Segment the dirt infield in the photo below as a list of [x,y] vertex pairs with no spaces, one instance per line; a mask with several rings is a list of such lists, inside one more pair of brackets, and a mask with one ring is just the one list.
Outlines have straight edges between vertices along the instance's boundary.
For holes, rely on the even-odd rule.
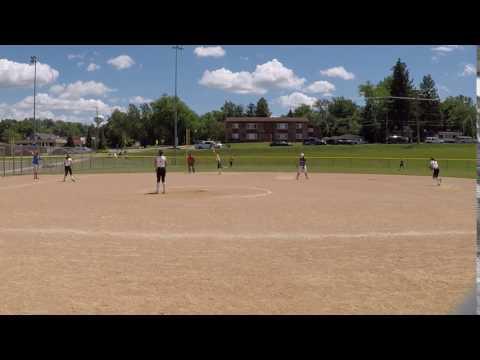
[[78,183],[61,182],[62,176],[40,176],[40,182],[34,183],[30,176],[0,178],[0,314],[363,314],[434,314],[451,312],[475,284],[475,179],[445,179],[441,187],[435,187],[429,177],[338,174],[311,174],[311,179],[295,181],[295,174],[269,173],[182,174],[173,172],[167,176],[167,194],[154,195],[155,179],[153,174],[80,175]]

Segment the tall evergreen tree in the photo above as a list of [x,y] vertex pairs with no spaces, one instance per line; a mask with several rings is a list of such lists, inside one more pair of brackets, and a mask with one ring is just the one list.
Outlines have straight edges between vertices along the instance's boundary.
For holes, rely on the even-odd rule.
[[[419,119],[423,129],[424,127],[429,134],[433,134],[443,129],[443,125],[441,121],[440,106],[439,101],[420,101],[418,105],[419,107]],[[418,94],[420,98],[434,99],[438,99],[438,93],[436,88],[435,83],[430,74],[423,77]],[[423,132],[421,130],[421,135]]]
[[259,117],[270,117],[271,115],[271,113],[269,109],[268,103],[266,99],[262,97],[259,100],[257,103],[256,110],[256,116]]
[[[405,128],[409,126],[409,119],[412,110],[410,100],[394,99],[390,102],[389,109],[389,131],[402,132]],[[404,64],[399,58],[392,69],[393,74],[392,75],[391,86],[390,90],[391,96],[400,97],[408,97],[412,95],[413,85],[409,77],[409,72],[405,63]]]

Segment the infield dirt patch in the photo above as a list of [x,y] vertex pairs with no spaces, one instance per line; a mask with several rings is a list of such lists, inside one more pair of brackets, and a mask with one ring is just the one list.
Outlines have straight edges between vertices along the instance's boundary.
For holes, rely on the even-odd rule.
[[167,194],[152,195],[155,185],[155,174],[124,174],[80,175],[78,183],[61,182],[63,176],[41,176],[35,184],[30,176],[0,178],[0,314],[371,314],[428,314],[449,313],[475,285],[475,180],[447,178],[439,188],[427,177],[378,175],[333,174],[310,174],[311,179],[296,181],[293,173],[203,173],[192,175],[171,172],[167,177]]

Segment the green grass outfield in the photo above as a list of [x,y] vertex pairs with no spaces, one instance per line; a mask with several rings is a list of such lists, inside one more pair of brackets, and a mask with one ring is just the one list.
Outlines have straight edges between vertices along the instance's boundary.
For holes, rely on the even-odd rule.
[[[270,171],[295,172],[299,154],[305,152],[309,172],[398,174],[413,175],[431,175],[428,167],[429,159],[433,156],[439,161],[442,176],[453,177],[476,178],[476,144],[389,144],[303,146],[299,143],[289,147],[271,147],[266,143],[244,143],[240,144],[232,144],[230,149],[226,148],[218,150],[224,162],[225,171]],[[105,154],[85,155],[75,155],[74,171],[79,173],[104,172],[138,172],[153,171],[153,157],[159,150],[151,148],[140,151],[131,152],[125,157],[114,158]],[[196,159],[196,171],[216,171],[215,157],[212,150],[191,150]],[[165,149],[165,154],[169,161],[169,171],[186,171],[186,150]],[[50,157],[44,157],[45,171],[55,173],[61,171],[62,156]],[[399,170],[400,158],[405,161],[406,170]],[[228,168],[228,161],[231,154],[234,158],[233,168]],[[31,157],[24,157],[23,164],[29,164]],[[0,172],[2,172],[2,163],[0,158]],[[19,169],[17,158],[16,169]]]

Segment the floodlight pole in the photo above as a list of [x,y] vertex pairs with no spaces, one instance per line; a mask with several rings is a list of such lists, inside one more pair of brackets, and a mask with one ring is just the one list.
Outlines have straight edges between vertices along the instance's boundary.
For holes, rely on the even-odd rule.
[[178,50],[183,50],[183,47],[179,46],[180,45],[176,45],[172,47],[175,51],[175,84],[174,105],[174,147],[176,150],[178,145],[177,124],[177,116],[178,118],[177,109],[177,80],[178,54]]
[[37,136],[36,134],[37,130],[36,117],[36,65],[38,60],[37,56],[31,56],[31,62],[34,66],[34,95],[33,99],[34,103],[33,104],[33,130],[34,144],[36,145]]

